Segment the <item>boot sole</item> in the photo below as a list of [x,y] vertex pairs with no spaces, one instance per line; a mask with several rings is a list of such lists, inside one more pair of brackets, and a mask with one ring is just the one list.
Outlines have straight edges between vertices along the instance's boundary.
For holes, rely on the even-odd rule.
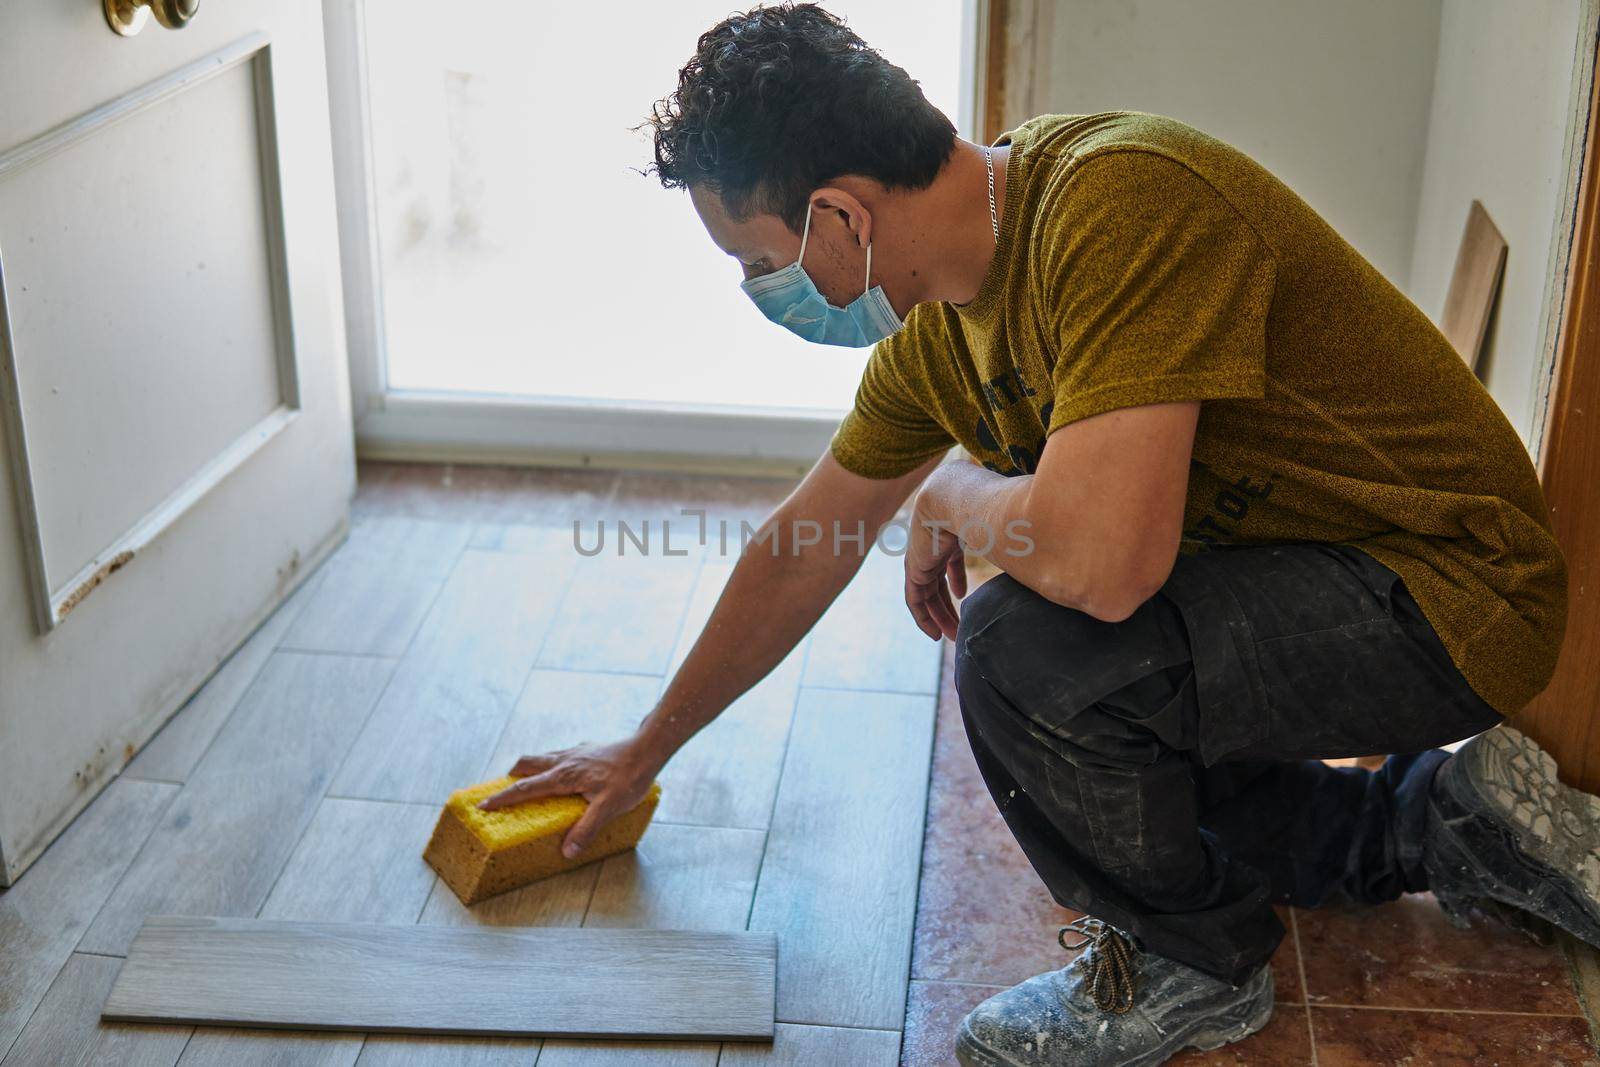
[[[1560,783],[1554,759],[1520,731],[1501,725],[1475,739],[1465,761],[1450,760],[1440,770],[1449,797],[1471,814],[1487,819],[1510,848],[1524,856],[1533,869],[1487,875],[1495,881],[1504,881],[1517,895],[1491,894],[1493,900],[1532,912],[1591,944],[1600,945],[1600,799]],[[1461,830],[1441,836],[1440,858],[1449,870],[1475,866],[1456,838]],[[1441,902],[1448,911],[1470,901],[1471,897],[1445,890]]]
[[[1261,1030],[1270,1022],[1275,1008],[1274,995],[1275,986],[1269,969],[1263,969],[1265,980],[1254,978],[1251,982],[1263,982],[1264,993],[1254,998],[1243,1000],[1211,1017],[1199,1020],[1190,1029],[1174,1033],[1168,1041],[1138,1057],[1120,1062],[1114,1067],[1157,1067],[1185,1049],[1214,1050],[1227,1044],[1239,1041]],[[960,1067],[1018,1067],[1017,1061],[1002,1058],[977,1042],[963,1019],[954,1048]]]

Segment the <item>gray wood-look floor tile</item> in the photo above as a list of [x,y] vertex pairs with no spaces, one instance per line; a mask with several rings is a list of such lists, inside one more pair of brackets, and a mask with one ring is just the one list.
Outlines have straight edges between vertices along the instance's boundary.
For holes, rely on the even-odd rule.
[[395,663],[387,659],[278,652],[269,660],[84,936],[80,950],[119,956],[148,914],[255,915],[315,811],[329,781],[374,704]]
[[439,814],[437,807],[331,798],[325,798],[259,913],[264,919],[345,922],[414,923],[437,878],[420,856]]
[[183,783],[259,672],[324,581],[328,570],[325,563],[302,584],[229,658],[141,750],[121,774],[126,777],[155,779]]
[[[496,551],[558,556],[564,568],[568,562],[585,558],[579,553],[570,522],[564,525],[540,525],[493,523],[476,523],[468,544],[469,548],[484,551]],[[579,526],[583,544],[592,547],[594,542],[593,524]]]
[[630,736],[654,705],[660,686],[659,677],[541,669],[531,673],[521,697],[487,763],[480,767],[475,781],[505,774],[522,755],[545,753],[587,742],[610,742]]
[[901,1034],[897,1031],[790,1024],[780,1022],[776,1026],[776,1034],[773,1043],[725,1042],[719,1067],[812,1067],[816,1065],[848,1065],[852,1067],[896,1067],[900,1056]]
[[717,1067],[720,1045],[715,1042],[588,1041],[582,1042],[548,1038],[537,1062],[540,1067]]
[[[760,864],[765,835],[758,831],[651,824],[636,849],[605,859],[583,926],[654,929],[744,930]],[[548,1039],[539,1058],[540,1067],[641,1067],[716,1067],[719,1045],[715,1042],[608,1041]]]
[[375,924],[281,923],[250,919],[166,917],[146,919],[106,1000],[103,1018],[120,1021],[201,1022],[224,1025],[524,1036],[559,1034],[626,1038],[755,1039],[772,1033],[776,940],[772,935],[739,931],[566,930],[558,928],[502,930]]
[[401,518],[369,518],[353,523],[348,541],[326,562],[327,577],[285,636],[280,647],[297,650],[398,656],[404,651],[468,539],[470,524]]
[[106,1023],[100,1021],[100,1011],[122,961],[112,957],[72,954],[2,1064],[6,1067],[96,1067],[113,1064],[119,1067],[170,1067],[178,1061],[193,1030],[188,1026]]
[[177,785],[117,778],[108,785],[12,887],[0,894],[0,1055],[10,1047],[99,910],[178,791]]
[[470,907],[465,906],[441,880],[436,882],[419,921],[429,925],[474,926],[581,926],[599,874],[600,862],[595,862],[540,880],[522,888],[488,898]]
[[934,704],[930,698],[896,694],[802,689],[749,928],[779,934],[778,1019],[786,1021],[900,1031],[903,1023],[934,721]]
[[[659,675],[666,670],[677,641],[701,560],[701,550],[689,541],[687,556],[664,556],[658,539],[649,546],[650,555],[639,555],[631,542],[626,545],[626,556],[615,555],[618,541],[608,524],[604,552],[578,561],[574,578],[538,662],[541,667],[575,670],[598,670]],[[591,530],[584,543],[587,548],[595,544]]]
[[652,823],[634,849],[604,859],[583,926],[666,929],[745,930],[764,849],[765,835],[762,831]]
[[357,1063],[359,1067],[528,1067],[535,1063],[541,1043],[538,1038],[468,1038],[464,1037],[372,1034],[368,1036]]
[[893,557],[875,548],[864,562],[860,571],[814,628],[803,681],[806,686],[935,695],[938,691],[940,647],[917,628],[903,600],[903,557]]
[[196,1029],[179,1062],[179,1067],[348,1067],[356,1062],[362,1047],[362,1036],[358,1034],[202,1027]]
[[[571,552],[511,553],[470,550],[464,552],[331,788],[334,795],[442,805],[452,790],[474,782],[501,734],[549,631],[574,562]],[[556,540],[560,531],[547,531]]]
[[[661,774],[663,791],[655,818],[665,821],[715,826],[765,828],[770,817],[806,651],[804,640],[770,674],[699,731],[672,758]],[[670,670],[676,671],[699,636],[734,565],[708,562],[701,571]]]

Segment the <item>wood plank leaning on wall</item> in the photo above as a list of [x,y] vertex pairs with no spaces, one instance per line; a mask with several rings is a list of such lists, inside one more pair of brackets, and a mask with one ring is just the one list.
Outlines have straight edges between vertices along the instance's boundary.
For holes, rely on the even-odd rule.
[[1555,531],[1568,561],[1570,590],[1567,632],[1556,672],[1550,686],[1513,719],[1513,724],[1535,738],[1557,761],[1562,782],[1590,793],[1600,793],[1600,490],[1600,352],[1600,144],[1597,140],[1600,112],[1599,78],[1590,88],[1591,99],[1573,239],[1566,277],[1566,294],[1543,446],[1540,452],[1540,475]]

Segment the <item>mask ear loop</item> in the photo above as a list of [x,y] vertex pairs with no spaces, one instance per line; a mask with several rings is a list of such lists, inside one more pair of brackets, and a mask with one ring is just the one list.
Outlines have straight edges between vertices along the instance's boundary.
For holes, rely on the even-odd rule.
[[805,250],[809,235],[809,231],[812,212],[812,205],[808,202],[805,224],[804,225],[801,249],[797,257],[796,266],[802,263]]
[[870,281],[872,250],[872,243],[869,239],[866,252],[866,276],[864,282],[863,296],[870,290]]

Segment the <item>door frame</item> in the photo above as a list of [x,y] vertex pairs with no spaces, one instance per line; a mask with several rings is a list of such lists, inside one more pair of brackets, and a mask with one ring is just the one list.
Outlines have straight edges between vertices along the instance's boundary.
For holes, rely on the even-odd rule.
[[[803,474],[825,450],[844,411],[706,404],[629,402],[393,388],[385,374],[386,339],[374,186],[364,0],[325,0],[323,8],[340,225],[352,413],[359,458],[569,466],[642,467],[707,472]],[[954,120],[964,137],[976,128],[981,11],[987,0],[962,0],[963,36],[961,79],[963,110]]]
[[[1552,286],[1559,316],[1553,320],[1557,339],[1539,453],[1539,474],[1551,520],[1569,567],[1569,606],[1565,641],[1550,685],[1512,720],[1555,756],[1562,781],[1590,793],[1600,793],[1600,672],[1600,522],[1600,496],[1593,491],[1600,478],[1600,426],[1596,422],[1596,399],[1600,397],[1600,150],[1600,84],[1591,65],[1586,108],[1575,134],[1582,153],[1574,165],[1577,182],[1569,251]],[[1595,20],[1587,18],[1592,61],[1600,63],[1600,42],[1595,35]]]

